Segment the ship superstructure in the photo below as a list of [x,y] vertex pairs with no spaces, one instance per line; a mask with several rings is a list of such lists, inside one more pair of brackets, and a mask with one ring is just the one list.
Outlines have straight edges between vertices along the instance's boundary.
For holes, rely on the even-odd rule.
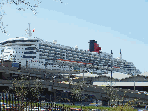
[[72,70],[70,71],[76,70],[82,72],[93,72],[99,74],[107,73],[112,70],[112,71],[125,73],[130,74],[140,74],[141,72],[137,69],[136,68],[132,62],[126,62],[128,61],[122,59],[121,50],[120,51],[120,58],[113,58],[113,55],[101,51],[101,49],[95,40],[90,40],[89,45],[89,51],[87,50],[78,49],[78,45],[74,48],[67,46],[62,45],[55,43],[58,41],[51,42],[45,41],[41,39],[36,37],[32,38],[20,37],[15,37],[17,38],[12,38],[7,40],[0,43],[3,48],[1,52],[1,57],[4,61],[8,60],[16,63],[20,63],[23,67],[37,68],[41,69],[62,70]]

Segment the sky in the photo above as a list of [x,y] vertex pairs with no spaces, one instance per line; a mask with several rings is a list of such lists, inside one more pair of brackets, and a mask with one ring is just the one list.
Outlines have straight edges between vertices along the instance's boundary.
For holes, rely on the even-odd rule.
[[[14,4],[4,4],[3,9],[7,15],[4,15],[2,20],[4,25],[9,25],[5,29],[8,31],[7,34],[0,32],[0,42],[10,38],[21,37],[28,37],[28,35],[25,35],[25,31],[28,27],[28,23],[31,23],[31,31],[35,28],[35,32],[32,33],[32,38],[37,37],[50,42],[53,42],[53,40],[57,40],[57,44],[73,47],[77,45],[79,49],[88,50],[90,45],[88,44],[89,40],[96,40],[103,52],[110,53],[113,51],[113,57],[116,58],[120,56],[120,47],[122,51],[122,58],[129,62],[133,62],[137,69],[143,72],[148,70],[147,64],[148,64],[147,54],[148,55],[147,48],[148,50],[148,30],[147,32],[148,26],[148,16],[147,12],[148,8],[148,0],[92,0],[94,1],[86,0],[62,0],[63,3],[60,3],[60,0],[42,0],[42,2],[37,9],[38,12],[35,16],[31,10],[20,11],[15,8],[26,7],[21,4],[17,6]],[[24,0],[27,1],[31,1],[31,4],[34,4],[34,0]]]

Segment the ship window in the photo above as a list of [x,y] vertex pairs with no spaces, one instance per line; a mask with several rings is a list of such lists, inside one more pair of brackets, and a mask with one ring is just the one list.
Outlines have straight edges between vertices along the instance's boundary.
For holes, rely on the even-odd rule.
[[20,53],[20,52],[19,51],[19,53]]
[[19,47],[19,49],[20,49],[20,48]]
[[13,52],[14,54],[14,51]]
[[36,58],[36,56],[27,56],[23,55],[23,58]]
[[22,47],[22,49],[23,49],[23,48]]
[[22,53],[23,53],[23,52],[22,51]]
[[17,52],[16,51],[16,53],[17,53]]

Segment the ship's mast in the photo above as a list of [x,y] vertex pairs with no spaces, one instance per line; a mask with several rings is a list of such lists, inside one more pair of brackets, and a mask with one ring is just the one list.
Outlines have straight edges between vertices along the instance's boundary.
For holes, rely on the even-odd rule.
[[120,51],[120,60],[122,60],[121,48]]
[[[29,31],[28,28],[25,30],[27,35],[28,34],[29,34],[30,39],[32,35],[30,28],[30,23],[28,23],[29,25]],[[27,32],[28,30],[28,33]]]

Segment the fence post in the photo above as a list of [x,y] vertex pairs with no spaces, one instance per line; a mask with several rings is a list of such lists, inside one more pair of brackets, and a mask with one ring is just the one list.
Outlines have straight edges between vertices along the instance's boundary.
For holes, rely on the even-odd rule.
[[[1,109],[1,103],[0,103],[0,111],[3,110]],[[1,95],[1,97],[0,97],[0,102],[1,102],[1,97],[3,96]],[[2,93],[1,93],[2,94]]]
[[19,95],[18,98],[18,110],[20,110],[19,103]]
[[10,111],[11,111],[11,105],[10,107],[11,101],[11,96],[9,92],[9,103]]
[[38,111],[39,111],[39,101],[38,103]]
[[27,111],[28,105],[27,99],[26,101],[26,111]]
[[31,100],[31,111],[32,111],[32,98]]
[[22,97],[20,97],[20,110],[22,111],[23,104],[22,103]]
[[15,93],[15,111],[16,109],[16,97],[17,97]]
[[63,105],[63,111],[64,111],[64,103]]
[[58,106],[57,104],[57,111],[59,107]]
[[57,110],[56,103],[55,105],[55,110]]
[[41,106],[41,97],[40,99],[40,108]]
[[5,110],[5,105],[4,107],[5,99],[5,93],[3,93],[3,110]]
[[51,106],[50,108],[50,104],[48,104],[49,106],[48,105],[49,109],[50,111]]
[[8,104],[7,97],[8,99],[7,91],[6,93],[6,108],[7,106],[7,102]]
[[48,102],[47,105],[46,107],[48,107]]
[[14,94],[12,94],[12,108],[14,111]]

